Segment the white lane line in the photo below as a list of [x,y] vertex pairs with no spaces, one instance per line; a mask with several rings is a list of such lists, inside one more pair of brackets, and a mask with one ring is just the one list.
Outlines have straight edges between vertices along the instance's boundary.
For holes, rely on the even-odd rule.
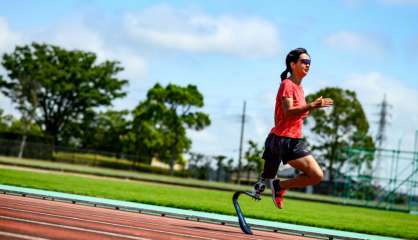
[[[30,210],[19,209],[7,207],[0,206],[0,209],[5,209],[10,210],[30,213],[35,214],[56,217],[63,218],[80,221],[90,222],[94,223],[98,223],[106,225],[122,227],[134,229],[145,230],[156,232],[160,232],[168,234],[180,236],[197,238],[209,240],[216,240],[216,238],[208,238],[196,236],[194,235],[177,233],[165,231],[155,230],[157,229],[151,229],[143,227],[120,224],[102,221],[92,220],[74,217],[62,215],[48,213],[44,213]],[[212,237],[221,236],[235,236],[241,232],[228,233],[216,232],[212,232]],[[207,233],[207,231],[189,227],[181,226],[189,231],[196,233]],[[124,221],[123,220],[131,222],[136,222],[130,218],[129,220],[130,216],[122,216],[124,217],[119,220]],[[141,222],[144,224],[151,226],[161,226],[161,224],[146,222],[147,223]],[[245,235],[240,237],[240,239],[255,239],[254,236],[249,236]],[[262,240],[266,238],[259,238],[263,236],[257,236],[256,240]],[[95,217],[101,217],[96,214]],[[113,219],[114,220],[118,220],[120,219]],[[77,208],[73,210],[78,210]],[[263,237],[268,237],[267,235]],[[108,217],[110,216],[105,216]],[[271,237],[273,236],[268,236]]]
[[[0,206],[0,209],[6,209],[16,211],[26,212],[36,214],[70,219],[75,220],[79,220],[89,222],[99,223],[108,225],[145,230],[154,231],[159,231],[154,229],[149,229],[142,227],[138,227],[124,224],[120,224],[103,221],[92,220],[74,217],[62,215],[48,213],[44,213],[36,211],[13,208],[19,206],[27,206],[27,204],[14,203],[12,207],[8,207]],[[117,220],[136,223],[132,220],[132,216],[128,216],[121,213],[136,213],[134,212],[125,212],[117,212],[120,213],[118,220],[111,216],[116,214],[101,212],[97,214],[87,215],[90,217],[101,217],[101,214],[105,215],[108,219],[109,217],[113,220]],[[218,237],[225,236],[223,237],[234,236],[234,237],[242,232],[225,232],[225,233],[218,231],[216,227],[217,232],[212,232],[212,237]],[[196,228],[184,226],[179,226],[193,233],[207,233],[208,231]],[[240,237],[240,239],[250,239],[265,240],[265,237],[276,237],[274,236],[257,236],[257,238],[253,235],[251,236],[245,235]],[[63,212],[69,213],[73,210],[80,210],[73,205],[70,206],[65,206],[67,209]],[[160,231],[161,232],[174,235],[187,236],[196,237],[196,236],[164,231]],[[151,226],[161,226],[161,224],[154,223],[150,222],[141,222],[144,224]],[[36,207],[42,210],[51,209],[40,206]],[[210,239],[214,240],[214,238],[208,238],[200,237],[203,239]],[[167,218],[167,220],[173,220],[176,218]],[[292,234],[281,233],[289,236]],[[174,222],[170,224],[176,225]],[[98,209],[104,209],[103,207]],[[108,210],[113,210],[112,208]],[[183,218],[179,220],[184,220]],[[268,233],[273,233],[272,231]]]
[[4,216],[0,216],[1,219],[5,219],[15,221],[37,224],[42,225],[55,227],[67,229],[93,233],[105,235],[115,237],[119,237],[131,239],[140,240],[151,240],[151,239],[121,234],[114,233],[96,230],[87,229],[79,228],[80,227],[66,226],[57,224],[35,221],[19,218],[10,217]]
[[19,238],[27,240],[50,240],[46,238],[35,237],[27,235],[12,233],[8,232],[0,231],[0,236],[4,236],[9,237]]
[[[215,238],[209,238],[195,235],[187,234],[180,233],[170,232],[166,230],[158,230],[144,227],[132,226],[120,224],[105,222],[93,220],[89,220],[75,217],[62,216],[53,214],[40,213],[27,210],[23,210],[11,209],[10,210],[29,212],[41,215],[52,216],[62,218],[93,223],[98,223],[100,224],[114,226],[118,227],[122,227],[139,230],[143,230],[147,231],[172,235],[183,237],[187,237],[196,239],[211,240],[219,240]],[[59,227],[64,227],[73,228],[72,226],[67,226],[49,223],[46,223],[34,221],[30,220],[22,219],[23,220],[35,223],[43,224],[47,225],[50,224],[55,225]],[[154,225],[161,226],[161,224],[160,224],[156,224]],[[5,207],[0,207],[1,208],[5,209],[3,208],[10,209]],[[5,218],[2,216],[0,216],[0,218]],[[74,228],[78,228],[79,227],[74,227]],[[83,230],[85,229],[79,228]],[[96,230],[92,230],[90,231],[94,231]]]

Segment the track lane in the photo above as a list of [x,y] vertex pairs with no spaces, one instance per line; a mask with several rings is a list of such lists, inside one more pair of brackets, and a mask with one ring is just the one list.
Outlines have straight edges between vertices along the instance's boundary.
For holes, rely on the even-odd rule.
[[[286,239],[309,239],[304,237],[264,231],[254,231],[255,235],[246,235],[242,233],[238,227],[234,227],[202,222],[198,222],[152,215],[142,214],[88,206],[23,197],[8,195],[0,195],[0,216],[10,217],[18,219],[25,219],[36,222],[36,221],[54,225],[48,226],[57,230],[58,226],[66,226],[75,229],[75,235],[79,234],[80,229],[91,229],[90,234],[97,234],[102,232],[118,234],[134,237],[154,239],[197,239],[208,240],[217,239],[221,240],[226,239]],[[2,219],[0,217],[0,230],[4,230],[2,223]],[[102,239],[96,235],[87,239]],[[50,235],[34,235],[32,236],[51,237]],[[113,236],[104,234],[107,239]],[[53,230],[42,229],[46,231],[51,231]],[[28,234],[24,232],[21,234]]]

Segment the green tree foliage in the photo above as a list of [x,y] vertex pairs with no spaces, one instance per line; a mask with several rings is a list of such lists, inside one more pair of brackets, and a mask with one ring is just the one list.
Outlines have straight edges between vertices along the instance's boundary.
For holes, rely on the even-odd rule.
[[97,59],[94,53],[75,50],[69,51],[54,45],[32,43],[31,45],[17,46],[12,53],[3,55],[2,64],[7,71],[8,79],[0,78],[0,88],[5,95],[20,106],[24,106],[27,111],[33,113],[33,118],[46,133],[54,138],[57,143],[60,130],[69,122],[77,118],[91,108],[110,105],[115,98],[122,97],[127,94],[121,90],[128,81],[115,78],[116,74],[123,70],[119,62],[109,61],[97,64]]
[[0,132],[10,132],[15,133],[22,134],[23,128],[28,129],[28,134],[34,136],[42,136],[42,131],[39,126],[33,123],[29,124],[24,127],[21,125],[28,124],[28,123],[27,122],[23,122],[21,119],[17,119],[13,117],[14,116],[8,114],[4,116],[4,110],[0,108]]
[[189,152],[189,166],[188,170],[190,173],[192,177],[200,179],[208,180],[209,178],[209,174],[211,170],[210,164],[212,159],[208,156],[200,153],[197,153]]
[[97,142],[101,144],[97,148],[118,153],[122,153],[129,140],[128,138],[128,134],[130,127],[131,122],[127,120],[127,116],[129,115],[129,111],[125,110],[121,111],[110,111],[112,110],[99,114],[98,125],[97,129],[96,138]]
[[213,158],[216,162],[217,169],[216,170],[216,181],[220,181],[221,172],[223,171],[225,167],[224,166],[224,161],[227,157],[223,155],[216,155],[218,156],[214,156]]
[[2,109],[0,109],[0,131],[7,131],[10,127],[12,124],[13,120],[13,116],[9,115],[4,115],[4,110]]
[[188,85],[184,87],[173,84],[169,84],[164,88],[158,83],[147,92],[147,99],[139,103],[134,112],[133,128],[135,136],[135,141],[137,149],[150,158],[157,157],[161,160],[168,163],[172,172],[175,163],[180,160],[183,153],[190,149],[191,145],[191,141],[186,135],[186,129],[200,130],[209,125],[210,121],[209,116],[203,112],[195,111],[195,109],[203,107],[204,102],[203,96],[194,85]]
[[61,134],[63,143],[72,146],[100,151],[116,153],[119,155],[126,151],[125,149],[128,144],[129,138],[128,134],[130,130],[130,126],[131,122],[128,120],[129,114],[128,110],[119,111],[109,110],[105,112],[101,112],[97,113],[91,110],[84,113],[80,121],[70,123],[66,125]]
[[249,146],[244,156],[247,161],[247,163],[244,167],[244,168],[247,172],[247,181],[250,181],[250,174],[251,172],[255,172],[260,173],[262,170],[264,161],[261,157],[263,150],[264,149],[259,148],[259,147],[255,141],[249,140],[248,142]]
[[323,162],[327,162],[328,173],[330,174],[330,179],[331,187],[334,181],[335,172],[340,172],[346,164],[351,168],[355,167],[359,168],[364,165],[370,169],[373,159],[373,155],[367,154],[350,155],[347,149],[350,147],[358,147],[374,149],[374,143],[371,136],[368,134],[369,126],[366,116],[360,103],[358,100],[355,92],[338,88],[324,88],[317,92],[306,97],[309,102],[321,96],[333,98],[334,102],[334,106],[326,109],[318,109],[313,111],[305,123],[312,127],[311,130],[316,135],[316,139],[310,139],[309,143],[314,147],[312,148],[320,153],[319,157]]
[[18,119],[18,120],[13,119],[13,120],[11,124],[8,129],[8,131],[21,134],[23,135],[24,134],[40,136],[44,135],[41,129],[38,124],[33,123],[29,123],[25,121],[22,121],[22,119]]
[[60,139],[60,143],[63,146],[77,148],[88,148],[89,143],[93,142],[94,136],[95,131],[97,126],[96,121],[98,117],[98,113],[97,113],[91,109],[87,109],[84,113],[79,115],[77,119],[73,119],[64,126],[61,131],[59,135]]

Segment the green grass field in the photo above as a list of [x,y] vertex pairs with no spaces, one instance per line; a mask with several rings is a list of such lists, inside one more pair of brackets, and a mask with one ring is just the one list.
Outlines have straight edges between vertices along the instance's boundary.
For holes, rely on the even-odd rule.
[[[211,212],[234,215],[234,211],[231,201],[232,192],[220,191],[188,187],[173,186],[144,182],[95,178],[36,172],[0,168],[0,183],[11,185],[57,191],[129,201]],[[287,199],[285,209],[281,210],[275,209],[269,197],[264,197],[260,202],[255,203],[251,200],[243,199],[241,205],[248,217],[321,227],[405,238],[418,239],[418,216],[404,213],[344,206],[332,204]]]
[[[193,186],[203,188],[229,191],[242,190],[248,190],[249,186],[233,184],[233,183],[218,182],[179,177],[174,176],[160,175],[136,171],[120,170],[95,166],[81,165],[68,163],[45,161],[46,160],[21,159],[14,157],[10,157],[0,156],[0,165],[17,166],[26,168],[48,170],[52,171],[72,173],[110,177],[114,178],[129,179],[144,181],[153,181],[157,180],[162,183],[177,185],[186,185],[191,187]],[[368,204],[369,207],[377,204],[373,202],[366,202],[361,200],[342,198],[332,196],[315,194],[309,194],[293,191],[289,191],[287,194],[288,198],[313,201],[318,201],[345,205],[364,206]],[[391,206],[400,209],[405,209],[405,206]]]

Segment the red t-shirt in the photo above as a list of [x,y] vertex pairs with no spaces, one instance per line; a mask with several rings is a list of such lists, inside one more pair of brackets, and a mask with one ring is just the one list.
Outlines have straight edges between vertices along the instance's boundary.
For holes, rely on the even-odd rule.
[[288,116],[284,117],[282,103],[284,98],[293,98],[293,106],[298,106],[305,105],[306,103],[302,86],[296,84],[289,79],[284,79],[281,83],[276,99],[275,112],[275,125],[272,129],[271,132],[279,136],[295,138],[302,138],[302,130],[303,120],[309,113],[309,111],[304,112],[297,115]]

